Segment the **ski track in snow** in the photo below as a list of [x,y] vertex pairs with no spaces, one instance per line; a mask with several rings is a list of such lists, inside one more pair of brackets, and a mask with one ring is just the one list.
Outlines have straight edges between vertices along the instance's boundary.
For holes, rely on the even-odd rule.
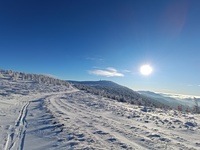
[[17,119],[14,127],[10,126],[10,129],[13,130],[14,128],[14,132],[10,131],[12,132],[9,134],[8,135],[8,139],[7,137],[5,148],[3,149],[8,150],[19,150],[23,149],[24,141],[26,133],[26,122],[27,108],[30,103],[31,102],[26,102],[23,106],[21,110],[20,109],[20,113],[18,119]]

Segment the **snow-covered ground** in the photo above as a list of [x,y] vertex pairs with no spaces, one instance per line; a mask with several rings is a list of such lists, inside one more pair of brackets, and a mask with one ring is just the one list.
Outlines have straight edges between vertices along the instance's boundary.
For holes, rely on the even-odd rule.
[[[138,107],[138,106],[117,102],[113,100],[94,95],[77,90],[71,87],[58,86],[52,85],[45,86],[45,85],[19,81],[9,81],[1,78],[0,83],[1,90],[0,99],[0,149],[5,150],[42,150],[46,149],[57,150],[70,150],[74,149],[85,150],[96,149],[98,150],[103,149],[107,150],[111,149],[115,150],[120,149],[134,149],[143,150],[147,149],[158,150],[162,149],[171,150],[175,149],[191,150],[200,149],[200,115],[196,114],[187,114],[172,110],[166,110]],[[13,92],[18,88],[18,92]],[[28,87],[29,84],[33,86]]]

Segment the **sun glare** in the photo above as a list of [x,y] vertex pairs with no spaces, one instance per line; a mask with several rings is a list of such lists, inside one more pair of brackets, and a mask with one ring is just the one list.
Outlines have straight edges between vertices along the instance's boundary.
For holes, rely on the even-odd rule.
[[147,76],[151,74],[153,70],[151,66],[147,64],[146,65],[142,65],[140,68],[140,73],[143,75]]

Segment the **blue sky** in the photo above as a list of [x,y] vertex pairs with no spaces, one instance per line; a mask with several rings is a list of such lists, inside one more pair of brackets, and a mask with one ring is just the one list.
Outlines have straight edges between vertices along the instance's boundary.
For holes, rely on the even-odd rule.
[[[170,0],[166,1],[156,0],[78,0],[69,1],[63,0],[56,1],[32,0],[28,1],[22,0],[11,0],[9,1],[0,1],[0,49],[1,55],[0,64],[0,68],[33,73],[37,73],[50,74],[62,79],[75,80],[110,80],[129,87],[135,90],[145,90],[186,94],[200,95],[200,44],[199,40],[200,30],[200,0]],[[153,73],[147,77],[140,74],[139,69],[142,64],[150,64],[153,68]]]

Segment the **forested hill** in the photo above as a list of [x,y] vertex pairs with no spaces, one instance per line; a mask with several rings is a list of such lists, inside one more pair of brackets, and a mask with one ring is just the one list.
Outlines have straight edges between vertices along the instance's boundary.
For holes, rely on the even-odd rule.
[[83,90],[96,95],[100,95],[109,98],[114,99],[121,102],[125,102],[133,104],[146,106],[163,107],[168,107],[168,106],[156,100],[146,96],[142,95],[137,92],[130,89],[124,86],[122,86],[111,81],[102,80],[98,81],[72,81],[68,80],[68,82],[72,84],[75,87],[81,90]]
[[94,81],[69,81],[71,80],[67,81],[73,84],[82,84],[92,86],[103,86],[117,88],[127,88],[127,89],[129,88],[120,85],[111,81],[106,80]]

